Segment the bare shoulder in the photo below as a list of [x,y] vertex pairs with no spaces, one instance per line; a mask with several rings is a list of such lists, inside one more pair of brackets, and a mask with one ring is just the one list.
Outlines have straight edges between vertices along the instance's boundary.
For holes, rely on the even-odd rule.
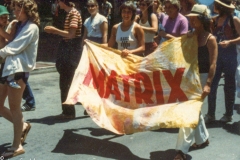
[[208,47],[210,45],[211,46],[216,44],[217,43],[216,40],[215,36],[211,34],[209,35],[208,44],[207,43]]
[[143,28],[137,23],[135,23],[134,28],[134,30],[141,30]]

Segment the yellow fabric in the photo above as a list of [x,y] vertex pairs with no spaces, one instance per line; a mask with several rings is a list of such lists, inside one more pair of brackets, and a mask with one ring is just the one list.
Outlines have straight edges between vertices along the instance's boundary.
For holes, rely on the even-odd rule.
[[101,127],[109,130],[117,134],[130,134],[132,133],[163,128],[196,127],[198,120],[202,104],[201,95],[202,91],[199,77],[197,61],[197,41],[195,36],[191,38],[184,36],[179,38],[175,38],[165,42],[155,50],[156,51],[146,57],[141,57],[134,55],[129,55],[123,59],[120,55],[120,51],[106,47],[87,41],[82,54],[81,60],[75,74],[67,99],[65,103],[70,104],[81,102],[94,122]]

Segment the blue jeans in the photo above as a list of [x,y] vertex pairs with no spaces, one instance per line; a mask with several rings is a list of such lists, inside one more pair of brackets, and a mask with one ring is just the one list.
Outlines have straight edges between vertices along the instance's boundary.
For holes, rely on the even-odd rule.
[[35,101],[32,91],[28,82],[27,80],[26,85],[26,87],[23,93],[23,97],[22,97],[25,101],[25,102],[28,106],[32,108],[35,107]]
[[213,116],[215,116],[217,92],[218,85],[222,74],[223,72],[225,76],[224,90],[225,100],[225,108],[226,110],[225,115],[228,116],[232,116],[233,114],[233,110],[235,99],[235,93],[236,89],[235,76],[237,65],[237,58],[236,45],[233,45],[226,48],[221,48],[223,47],[218,46],[218,55],[216,71],[213,81],[212,82],[210,95],[209,93],[208,98],[208,115]]

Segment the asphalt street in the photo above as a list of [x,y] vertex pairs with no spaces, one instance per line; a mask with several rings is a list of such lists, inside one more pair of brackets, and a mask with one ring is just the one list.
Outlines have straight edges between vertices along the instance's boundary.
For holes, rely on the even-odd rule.
[[[80,105],[76,105],[76,119],[63,121],[54,119],[55,116],[61,113],[60,93],[58,81],[59,75],[54,69],[42,71],[34,71],[30,76],[29,82],[35,96],[37,110],[23,113],[25,120],[30,122],[32,126],[24,145],[25,154],[12,158],[14,160],[101,160],[111,159],[126,160],[173,160],[175,153],[175,147],[178,133],[178,129],[163,129],[120,136],[98,127],[89,117],[83,114],[84,108]],[[233,120],[231,123],[223,124],[217,121],[207,126],[210,135],[209,139],[210,143],[207,147],[197,150],[190,151],[187,158],[195,160],[240,160],[240,99],[236,98]],[[13,128],[11,123],[0,117],[0,154],[7,149],[11,144],[13,136]],[[222,78],[218,91],[216,119],[220,119],[225,110],[224,104],[223,85],[223,80]],[[206,99],[202,108],[202,113],[206,114],[207,108]]]

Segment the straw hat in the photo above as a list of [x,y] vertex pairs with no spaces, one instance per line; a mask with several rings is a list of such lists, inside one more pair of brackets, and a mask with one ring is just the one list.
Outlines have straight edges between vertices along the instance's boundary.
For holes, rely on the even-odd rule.
[[9,13],[6,7],[2,5],[0,5],[0,16],[5,14],[9,14]]
[[199,4],[195,4],[192,9],[190,13],[187,15],[185,16],[193,16],[206,15],[207,17],[207,9],[208,9],[206,5]]
[[235,7],[232,3],[232,1],[227,2],[223,0],[215,0],[215,2],[216,2],[223,6],[231,9],[235,9]]

